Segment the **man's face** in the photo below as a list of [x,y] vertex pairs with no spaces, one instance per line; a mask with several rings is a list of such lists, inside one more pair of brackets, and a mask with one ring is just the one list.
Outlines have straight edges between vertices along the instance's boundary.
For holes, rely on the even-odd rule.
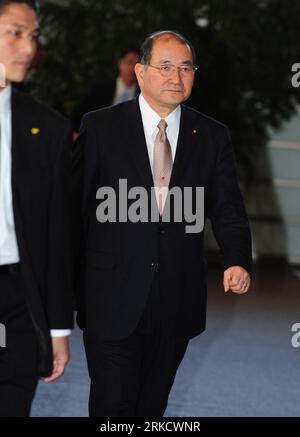
[[193,71],[188,74],[183,74],[176,69],[170,76],[164,77],[158,69],[152,67],[158,67],[171,64],[177,67],[188,65],[193,65],[193,59],[191,50],[187,45],[174,38],[160,38],[153,43],[151,61],[149,66],[144,66],[137,63],[136,70],[137,78],[143,95],[155,111],[159,113],[170,113],[181,103],[189,97],[191,93],[194,80],[194,73]]
[[120,75],[125,83],[125,84],[129,86],[135,83],[136,83],[136,78],[134,68],[139,59],[139,57],[138,53],[134,52],[129,52],[122,58],[120,60],[118,64],[119,68]]
[[5,7],[0,15],[0,64],[4,65],[6,76],[6,83],[23,81],[35,55],[37,46],[38,29],[36,15],[32,8],[25,4],[19,4],[15,3]]

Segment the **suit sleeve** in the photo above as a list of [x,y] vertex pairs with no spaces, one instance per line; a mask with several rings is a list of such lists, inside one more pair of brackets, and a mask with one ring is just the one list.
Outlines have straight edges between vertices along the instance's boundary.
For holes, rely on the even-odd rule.
[[91,187],[93,186],[98,162],[97,143],[93,125],[90,127],[88,116],[84,116],[81,123],[80,134],[74,145],[72,152],[72,228],[75,264],[74,284],[76,299],[76,307],[79,312],[77,318],[79,326],[84,327],[85,302],[84,289],[84,272],[86,235],[88,226],[89,214],[89,200],[92,196],[93,191]]
[[233,148],[228,130],[224,128],[219,139],[219,150],[216,162],[215,171],[213,178],[213,187],[210,199],[209,215],[212,225],[213,232],[220,248],[223,267],[224,270],[232,266],[237,265],[241,266],[247,270],[251,276],[252,272],[252,248],[250,228],[238,182]]
[[73,327],[73,251],[71,237],[71,190],[70,186],[71,166],[72,129],[68,123],[61,138],[59,147],[56,147],[56,155],[53,162],[52,173],[52,181],[48,215],[49,219],[48,226],[48,251],[47,274],[46,282],[47,284],[47,298],[46,307],[49,329],[68,329]]

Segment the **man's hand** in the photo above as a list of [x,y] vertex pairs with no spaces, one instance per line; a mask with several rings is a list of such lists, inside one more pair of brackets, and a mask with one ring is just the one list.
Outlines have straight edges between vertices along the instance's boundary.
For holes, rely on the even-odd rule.
[[42,379],[47,383],[51,382],[62,376],[67,363],[69,359],[69,355],[68,336],[62,337],[52,337],[53,362],[53,370],[51,375],[47,377]]
[[223,279],[223,283],[225,292],[230,290],[235,293],[242,294],[247,292],[249,288],[250,284],[250,278],[249,274],[243,267],[237,266],[233,266],[224,271]]

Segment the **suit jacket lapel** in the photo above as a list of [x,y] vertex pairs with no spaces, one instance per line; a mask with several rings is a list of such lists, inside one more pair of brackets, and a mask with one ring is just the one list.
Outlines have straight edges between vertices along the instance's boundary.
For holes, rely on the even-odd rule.
[[124,127],[124,132],[127,137],[126,143],[128,144],[130,156],[140,176],[141,182],[141,186],[143,186],[147,189],[150,189],[154,185],[152,173],[148,152],[145,136],[141,114],[138,101],[138,98],[133,100],[128,108],[127,117],[123,120],[126,124]]
[[196,118],[193,113],[184,105],[182,105],[182,109],[179,134],[175,157],[170,181],[169,188],[180,185],[180,181],[183,174],[189,163],[196,144],[199,139],[198,131],[196,124]]
[[12,114],[12,142],[11,146],[12,160],[12,192],[14,216],[16,232],[22,261],[23,261],[24,245],[24,233],[22,217],[22,185],[24,182],[22,179],[21,165],[22,161],[22,154],[20,149],[24,146],[24,139],[22,135],[23,123],[23,117],[26,117],[27,112],[22,109],[22,100],[19,94],[12,88],[11,106]]
[[26,241],[22,217],[26,217],[26,213],[31,206],[30,197],[32,194],[28,186],[36,187],[40,180],[45,168],[42,167],[47,165],[47,148],[38,132],[37,119],[37,114],[35,114],[29,96],[23,94],[13,89],[12,94],[11,106],[12,112],[12,142],[11,146],[12,160],[12,186],[13,206],[16,230],[19,246],[22,241]]
[[13,89],[12,92],[12,146],[13,178],[18,182],[20,176],[19,171],[26,169],[28,173],[34,172],[41,169],[41,167],[46,166],[48,161],[48,149],[43,139],[43,132],[40,132],[41,126],[38,125],[38,114],[34,113],[34,109],[30,104],[31,102],[30,97]]

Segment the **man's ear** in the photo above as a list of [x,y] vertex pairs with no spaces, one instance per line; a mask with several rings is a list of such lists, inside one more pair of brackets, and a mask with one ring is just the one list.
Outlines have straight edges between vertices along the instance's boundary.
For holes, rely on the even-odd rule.
[[145,69],[143,64],[137,63],[135,66],[135,72],[140,89],[142,89],[144,81],[144,77]]

